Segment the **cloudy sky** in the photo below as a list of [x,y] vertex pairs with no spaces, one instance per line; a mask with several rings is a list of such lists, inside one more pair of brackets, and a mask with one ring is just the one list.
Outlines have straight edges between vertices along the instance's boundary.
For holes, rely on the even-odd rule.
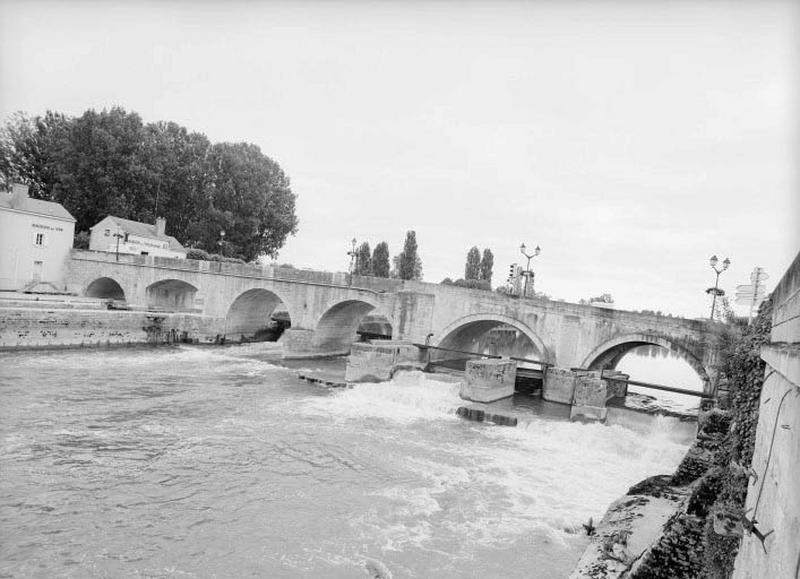
[[608,291],[623,309],[647,308],[691,316],[707,315],[710,302],[703,290],[714,283],[708,256],[730,257],[733,266],[720,278],[727,291],[746,282],[755,265],[767,269],[769,290],[800,250],[799,127],[800,3],[791,1],[447,2],[209,2],[12,2],[0,0],[0,116],[20,110],[36,115],[50,109],[72,114],[119,105],[139,113],[145,121],[173,120],[216,141],[252,141],[284,168],[298,197],[299,232],[284,247],[278,261],[327,270],[347,270],[350,240],[387,241],[393,254],[401,250],[406,230],[416,230],[426,282],[462,276],[466,251],[473,245],[495,252],[495,283],[504,280],[509,264],[520,260],[519,243],[543,248],[534,262],[537,289],[572,302]]

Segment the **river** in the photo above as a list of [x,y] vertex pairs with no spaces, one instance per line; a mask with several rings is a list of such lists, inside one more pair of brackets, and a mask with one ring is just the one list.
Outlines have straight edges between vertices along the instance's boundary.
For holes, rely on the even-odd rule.
[[368,577],[367,569],[382,569],[385,576],[430,578],[497,577],[556,578],[568,575],[587,542],[580,525],[590,517],[600,518],[609,504],[642,478],[674,469],[689,444],[684,429],[676,429],[674,419],[656,418],[634,428],[574,423],[532,414],[523,428],[496,427],[457,419],[458,387],[422,374],[408,374],[388,383],[329,390],[296,379],[296,371],[267,361],[255,347],[179,347],[0,354],[0,577],[300,577],[349,578]]

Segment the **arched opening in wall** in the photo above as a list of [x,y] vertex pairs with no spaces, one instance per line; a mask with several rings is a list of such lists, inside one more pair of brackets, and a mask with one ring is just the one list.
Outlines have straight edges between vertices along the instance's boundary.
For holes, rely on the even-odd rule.
[[[458,370],[463,370],[467,360],[477,358],[472,354],[522,358],[532,360],[543,360],[543,353],[529,335],[520,328],[504,321],[489,319],[483,319],[466,323],[449,332],[437,345],[442,350],[431,350],[431,360],[434,364]],[[518,361],[518,367],[540,368],[539,366]]]
[[261,288],[256,288],[244,292],[237,297],[231,305],[227,313],[225,329],[226,338],[241,341],[277,341],[286,329],[291,327],[291,319],[286,305],[278,295],[271,291]]
[[361,320],[357,329],[357,336],[360,341],[385,340],[392,340],[392,329],[391,322],[385,316],[376,314],[367,314]]
[[194,302],[197,288],[186,282],[179,280],[169,279],[157,282],[147,287],[146,291],[147,309],[154,311],[164,311],[171,312],[190,311],[194,310]]
[[[587,367],[592,370],[613,369],[629,375],[631,380],[680,388],[700,393],[704,391],[709,379],[708,375],[700,362],[689,353],[662,340],[655,341],[631,341],[615,345],[591,360]],[[636,396],[629,401],[646,406],[661,407],[681,411],[691,410],[699,407],[701,398],[693,396],[630,385],[627,392]]]
[[351,344],[358,340],[358,329],[365,316],[374,309],[374,305],[358,300],[348,300],[334,305],[321,316],[314,334],[313,343],[315,351],[327,353],[332,355],[349,353]]
[[126,298],[124,291],[120,285],[113,278],[103,277],[92,281],[87,288],[85,294],[88,297],[107,299],[124,302]]

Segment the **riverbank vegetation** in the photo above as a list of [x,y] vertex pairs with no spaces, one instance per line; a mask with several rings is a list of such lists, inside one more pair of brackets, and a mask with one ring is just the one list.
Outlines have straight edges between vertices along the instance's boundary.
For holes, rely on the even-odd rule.
[[252,143],[211,143],[205,135],[169,121],[144,123],[137,113],[115,107],[98,112],[91,109],[76,117],[52,111],[33,117],[18,113],[9,118],[0,132],[0,180],[7,188],[11,182],[27,183],[32,197],[61,203],[76,219],[76,231],[80,235],[108,215],[149,223],[159,216],[166,218],[168,232],[186,246],[248,261],[263,255],[275,257],[289,235],[296,233],[295,197],[288,178],[279,165]]

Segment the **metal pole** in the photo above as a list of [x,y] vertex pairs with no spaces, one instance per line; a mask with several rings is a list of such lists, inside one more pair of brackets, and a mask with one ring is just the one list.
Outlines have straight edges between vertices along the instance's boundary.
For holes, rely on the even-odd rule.
[[524,286],[523,297],[528,297],[528,282],[530,275],[530,266],[529,268],[531,258],[526,255],[527,260],[525,274],[525,282]]
[[749,317],[748,318],[748,323],[752,323],[753,313],[756,302],[758,298],[758,292],[760,283],[761,269],[760,267],[756,267],[755,272],[756,274],[753,287],[753,298],[750,305]]
[[710,318],[713,322],[715,310],[716,297],[717,299],[718,283],[719,277],[721,272],[715,270],[716,274],[716,278],[713,298]]

